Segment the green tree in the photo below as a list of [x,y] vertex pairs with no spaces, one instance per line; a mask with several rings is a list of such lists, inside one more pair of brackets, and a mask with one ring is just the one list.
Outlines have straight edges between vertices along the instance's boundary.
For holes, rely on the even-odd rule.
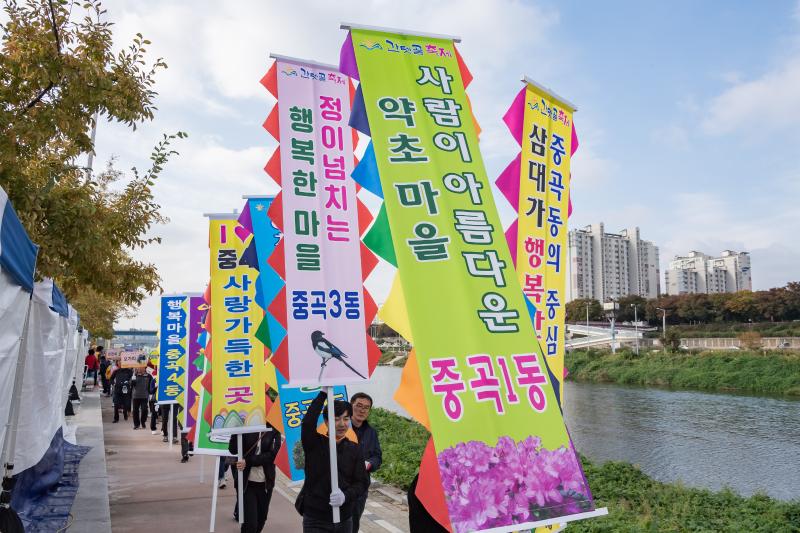
[[677,330],[669,328],[668,327],[663,339],[665,349],[671,352],[677,352],[680,347],[680,332]]
[[725,310],[735,319],[743,322],[752,321],[756,321],[758,318],[757,299],[753,292],[749,291],[740,291],[731,295],[725,305]]
[[[167,66],[160,58],[147,67],[146,46],[151,43],[139,35],[116,55],[112,51],[111,23],[98,0],[77,3],[72,0],[25,1],[20,3],[10,0],[3,5],[8,22],[4,25],[0,58],[0,184],[6,190],[31,238],[41,246],[37,264],[38,275],[53,277],[82,316],[88,329],[108,331],[117,316],[161,288],[155,265],[136,260],[131,253],[159,240],[149,234],[153,225],[165,222],[153,197],[152,188],[171,154],[170,141],[185,134],[166,135],[151,153],[151,168],[142,174],[133,169],[130,178],[110,166],[92,177],[77,163],[93,151],[90,133],[95,115],[132,127],[154,118],[154,78],[157,71]],[[92,312],[89,307],[99,300],[109,308],[102,313]]]
[[701,293],[697,294],[691,294],[683,295],[679,298],[676,311],[682,322],[707,322],[711,316],[708,298],[706,294]]
[[[619,310],[617,313],[617,319],[621,322],[632,322],[635,317],[641,320],[645,320],[647,300],[641,296],[632,294],[618,298]],[[633,305],[638,306],[635,313]]]
[[599,320],[603,320],[603,315],[602,306],[599,301],[589,298],[583,298],[570,301],[566,305],[566,321],[570,323],[578,323],[585,322],[587,306],[589,307],[589,319],[594,321]]

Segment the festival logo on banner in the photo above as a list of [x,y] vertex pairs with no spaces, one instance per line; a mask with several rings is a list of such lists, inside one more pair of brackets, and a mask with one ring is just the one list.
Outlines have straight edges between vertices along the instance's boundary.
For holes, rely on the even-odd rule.
[[522,148],[521,154],[506,169],[497,180],[498,187],[518,212],[518,216],[506,234],[523,291],[534,309],[534,325],[553,377],[558,384],[559,399],[563,394],[566,278],[568,247],[568,232],[570,169],[571,156],[577,147],[572,116],[575,110],[573,106],[531,81],[526,79],[526,86],[517,96],[503,119]]
[[257,268],[245,253],[252,241],[252,234],[242,237],[243,233],[236,231],[238,224],[236,215],[210,215],[211,280],[210,285],[211,304],[212,388],[212,432],[228,433],[237,432],[235,428],[248,426],[256,430],[265,426],[266,415],[265,402],[264,361],[265,353],[263,343],[256,338],[256,330],[263,317],[263,311],[256,301],[256,288]]
[[[451,39],[413,36],[353,28],[342,52],[342,65],[353,55],[355,73],[343,71],[359,77],[399,273],[430,428],[449,521],[454,531],[515,531],[604,513],[597,511],[563,421],[541,349],[537,343],[524,296],[513,265],[479,151],[476,132],[461,73],[460,59]],[[390,42],[404,53],[373,44]]]
[[277,57],[278,121],[279,125],[285,267],[285,287],[288,345],[288,380],[290,385],[330,385],[360,382],[368,378],[369,368],[364,321],[365,309],[360,253],[360,240],[355,183],[349,177],[353,169],[353,137],[348,122],[350,114],[349,80],[332,67]]
[[184,405],[184,387],[185,381],[188,328],[188,298],[184,295],[162,295],[161,300],[160,345],[160,352],[157,379],[157,402],[162,405],[176,403]]
[[199,388],[195,386],[195,381],[202,376],[203,372],[204,359],[201,346],[199,342],[200,336],[203,331],[203,323],[208,306],[205,302],[202,294],[188,294],[189,302],[188,352],[186,368],[185,395],[185,403],[187,407],[183,412],[183,428],[187,431],[194,427],[196,420],[194,412],[197,408]]

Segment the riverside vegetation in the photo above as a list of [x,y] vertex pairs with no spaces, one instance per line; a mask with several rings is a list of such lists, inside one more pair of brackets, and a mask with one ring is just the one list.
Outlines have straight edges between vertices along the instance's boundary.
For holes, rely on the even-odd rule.
[[638,356],[632,351],[625,349],[614,354],[596,350],[574,351],[566,355],[566,363],[570,373],[568,379],[578,381],[615,383],[633,385],[667,387],[708,391],[729,391],[771,395],[800,396],[800,352],[770,352],[764,353],[745,351],[704,351],[697,353],[643,353]]
[[[761,494],[746,498],[726,489],[718,492],[685,487],[680,484],[658,482],[645,475],[636,466],[621,462],[609,462],[598,465],[581,456],[585,474],[592,490],[596,506],[609,508],[609,516],[569,524],[569,532],[756,532],[785,533],[800,532],[800,500],[785,503]],[[429,437],[427,430],[421,424],[380,408],[374,408],[370,415],[370,422],[379,432],[383,454],[383,466],[374,475],[383,482],[407,489],[416,473]]]

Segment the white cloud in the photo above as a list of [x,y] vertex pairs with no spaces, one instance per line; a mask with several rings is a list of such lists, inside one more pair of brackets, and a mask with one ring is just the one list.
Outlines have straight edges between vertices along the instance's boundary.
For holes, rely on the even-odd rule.
[[800,126],[800,60],[800,55],[789,59],[783,64],[755,79],[736,83],[711,100],[707,114],[702,122],[702,127],[705,132],[714,135],[748,131],[757,123],[759,131],[765,128],[772,130]]
[[[799,253],[788,246],[796,241],[796,232],[800,225],[800,207],[788,205],[777,210],[774,198],[768,202],[729,203],[712,194],[704,193],[680,193],[667,200],[674,208],[657,228],[655,241],[660,247],[662,271],[674,255],[684,255],[693,249],[714,255],[726,249],[751,252],[754,290],[759,290],[782,285],[797,278],[797,263],[792,259],[798,257]],[[664,237],[660,243],[658,237]]]

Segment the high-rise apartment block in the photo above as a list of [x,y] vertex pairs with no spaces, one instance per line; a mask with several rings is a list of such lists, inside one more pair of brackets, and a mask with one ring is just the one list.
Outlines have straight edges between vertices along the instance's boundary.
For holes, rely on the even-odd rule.
[[641,240],[639,227],[622,230],[619,234],[605,233],[603,222],[569,232],[569,250],[567,296],[568,301],[581,298],[592,298],[602,302],[633,294],[648,298],[656,298],[660,292],[660,277],[658,248],[652,242]]
[[697,251],[692,251],[686,256],[676,256],[665,273],[666,294],[675,295],[691,293],[729,293],[752,289],[750,253],[726,250],[718,257],[712,257]]

